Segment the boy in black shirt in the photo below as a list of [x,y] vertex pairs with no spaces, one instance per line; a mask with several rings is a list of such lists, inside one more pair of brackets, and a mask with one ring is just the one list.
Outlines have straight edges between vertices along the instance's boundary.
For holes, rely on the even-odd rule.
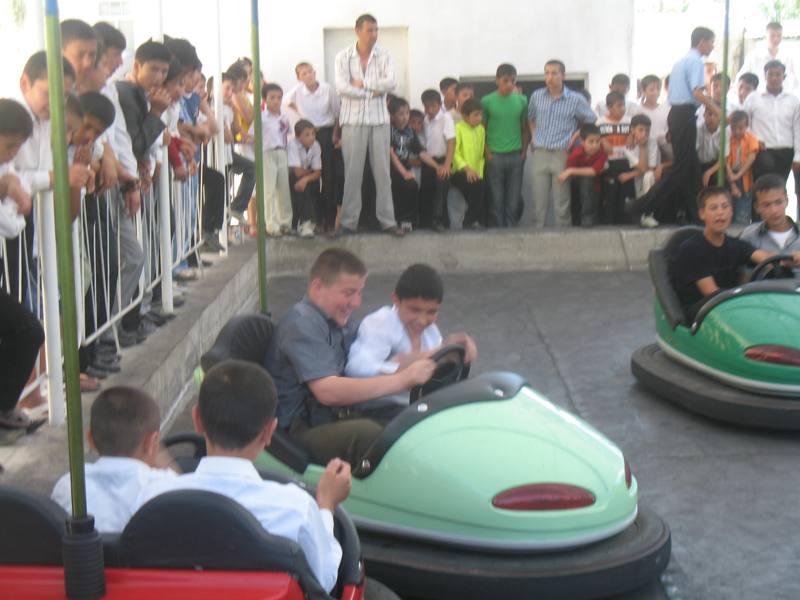
[[[723,289],[735,287],[741,283],[740,269],[749,262],[758,264],[776,253],[755,249],[750,243],[725,235],[733,217],[733,206],[729,192],[724,188],[712,187],[702,190],[698,198],[699,217],[704,223],[704,229],[683,242],[670,262],[670,278],[682,304],[693,319],[707,299]],[[793,254],[795,264],[800,264],[800,251]]]

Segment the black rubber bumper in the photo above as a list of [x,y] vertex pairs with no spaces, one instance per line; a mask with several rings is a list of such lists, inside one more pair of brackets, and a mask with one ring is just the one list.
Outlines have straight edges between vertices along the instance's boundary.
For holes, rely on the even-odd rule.
[[668,564],[671,550],[670,528],[655,513],[641,507],[636,520],[624,531],[610,539],[575,550],[547,553],[513,554],[483,553],[379,536],[360,531],[367,575],[382,581],[400,595],[432,599],[477,599],[501,598],[508,600],[538,598],[581,599],[600,598],[638,588],[656,579]]
[[745,426],[781,430],[800,430],[800,399],[786,398],[756,394],[725,385],[672,360],[655,343],[638,349],[631,357],[631,370],[636,379],[649,390],[692,411],[714,419]]

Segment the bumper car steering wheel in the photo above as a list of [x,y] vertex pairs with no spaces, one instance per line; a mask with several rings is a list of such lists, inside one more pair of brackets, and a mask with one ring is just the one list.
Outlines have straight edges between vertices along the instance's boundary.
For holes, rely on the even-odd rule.
[[793,256],[784,254],[780,254],[768,258],[760,262],[753,270],[750,279],[751,282],[764,280],[770,278],[789,278],[793,277],[793,272],[791,267],[787,267],[779,263],[787,260],[793,262]]
[[430,379],[424,384],[413,387],[410,392],[410,402],[415,403],[423,396],[427,395],[441,388],[458,382],[467,378],[470,370],[470,365],[465,362],[466,350],[462,345],[452,344],[441,348],[430,357],[437,365]]

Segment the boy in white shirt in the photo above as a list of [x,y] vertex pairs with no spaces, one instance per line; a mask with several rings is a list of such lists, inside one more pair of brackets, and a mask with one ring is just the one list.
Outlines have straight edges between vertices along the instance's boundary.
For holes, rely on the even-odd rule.
[[440,166],[435,170],[426,164],[422,165],[422,177],[420,193],[421,199],[421,220],[423,226],[428,226],[439,232],[444,231],[444,210],[449,187],[449,179],[455,147],[455,127],[452,117],[443,109],[440,94],[431,89],[423,92],[421,98],[425,112],[423,128],[426,150]]
[[[158,407],[152,397],[135,387],[115,386],[102,391],[91,406],[90,425],[87,435],[88,445],[101,456],[96,462],[85,466],[87,512],[94,516],[98,532],[121,532],[138,507],[137,499],[141,490],[152,481],[176,478],[176,473],[166,467],[167,461],[162,453],[159,438],[160,416]],[[54,486],[51,497],[69,513],[72,511],[70,477],[68,472]]]
[[295,125],[295,138],[289,142],[287,151],[293,216],[293,227],[296,227],[300,237],[309,238],[314,237],[315,221],[315,209],[319,207],[320,197],[320,181],[322,173],[321,146],[315,139],[316,133],[314,125],[306,119],[301,119]]
[[238,360],[226,360],[213,367],[205,376],[199,393],[198,404],[191,410],[195,427],[206,439],[207,453],[195,471],[168,481],[155,482],[140,493],[139,505],[160,494],[181,489],[205,490],[225,495],[241,504],[254,515],[269,533],[298,542],[318,582],[328,591],[335,586],[342,551],[334,535],[333,511],[349,494],[351,485],[350,466],[340,459],[330,460],[317,485],[316,500],[294,484],[280,484],[262,479],[252,462],[270,442],[276,427],[277,392],[271,377],[261,366]]
[[[0,352],[0,427],[20,429],[31,426],[30,418],[16,406],[38,355],[39,349],[44,339],[44,332],[37,319],[18,302],[16,297],[18,284],[15,276],[12,282],[3,281],[0,287]],[[23,144],[32,135],[33,121],[25,107],[12,99],[0,99],[0,278],[5,279],[5,270],[3,262],[6,258],[3,252],[6,239],[10,240],[10,245],[16,246],[16,239],[26,226],[25,216],[31,212],[31,200],[30,195],[14,172],[11,163]],[[8,274],[15,274],[14,264],[9,264]]]
[[264,177],[264,194],[266,231],[268,236],[278,237],[291,231],[292,212],[291,207],[291,196],[288,176],[287,143],[290,126],[288,118],[281,113],[282,88],[273,82],[263,85],[262,94],[267,109],[261,113],[263,137]]
[[[433,355],[442,345],[461,344],[466,350],[465,362],[472,363],[477,355],[476,345],[470,336],[463,332],[451,335],[444,342],[436,322],[444,293],[442,279],[435,269],[425,264],[413,264],[402,273],[391,296],[393,306],[386,306],[368,315],[360,324],[356,338],[350,348],[345,371],[346,376],[363,378],[395,373],[406,368],[415,361]],[[358,408],[366,417],[379,421],[389,421],[410,404],[408,391],[360,403]]]

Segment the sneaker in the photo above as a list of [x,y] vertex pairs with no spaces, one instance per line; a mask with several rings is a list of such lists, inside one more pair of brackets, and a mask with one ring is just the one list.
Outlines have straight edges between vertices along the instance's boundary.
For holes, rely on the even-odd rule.
[[200,249],[201,252],[205,252],[214,253],[222,252],[224,249],[218,240],[218,236],[213,232],[203,232],[203,244]]
[[299,237],[304,238],[313,238],[315,234],[315,229],[313,223],[310,221],[305,221],[299,225],[298,230]]
[[647,228],[656,228],[659,226],[659,222],[650,214],[648,215],[642,215],[640,222],[640,226]]

